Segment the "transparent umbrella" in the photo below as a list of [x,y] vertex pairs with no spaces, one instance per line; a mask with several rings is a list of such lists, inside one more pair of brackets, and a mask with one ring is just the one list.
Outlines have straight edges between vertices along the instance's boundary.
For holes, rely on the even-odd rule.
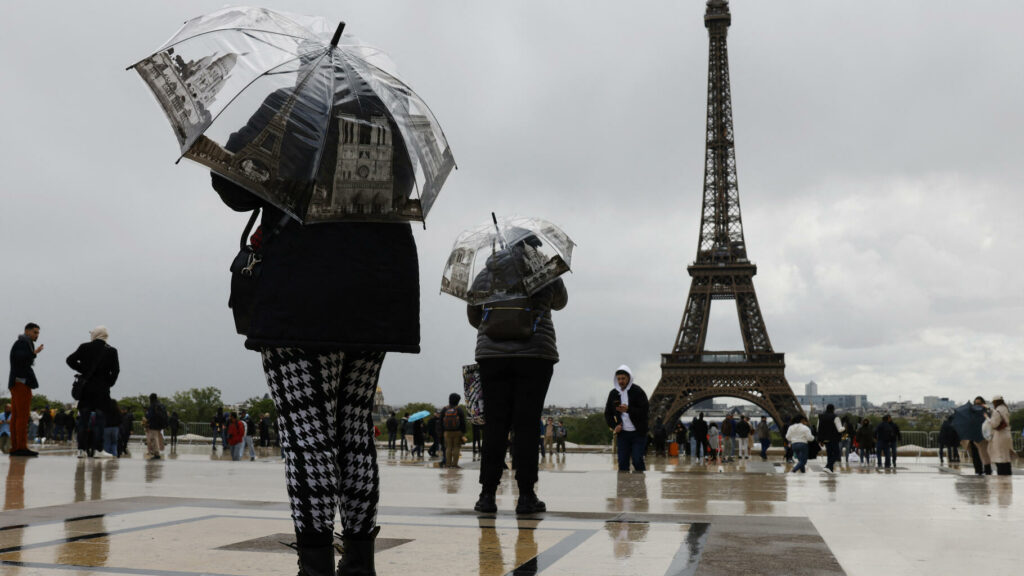
[[561,228],[551,222],[538,218],[514,217],[497,219],[492,213],[492,222],[463,232],[456,239],[444,270],[441,282],[441,291],[476,305],[528,296],[533,294],[570,270],[572,254],[575,244]]
[[423,100],[396,76],[385,54],[342,34],[344,23],[336,26],[323,18],[288,14],[259,8],[231,7],[187,21],[178,32],[152,55],[129,67],[140,74],[164,111],[177,138],[181,155],[213,170],[303,222],[424,220],[455,163],[442,129]]

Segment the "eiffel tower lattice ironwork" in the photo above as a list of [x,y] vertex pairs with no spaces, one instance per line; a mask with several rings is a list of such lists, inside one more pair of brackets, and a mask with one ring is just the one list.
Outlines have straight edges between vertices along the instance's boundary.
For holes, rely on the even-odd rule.
[[[773,350],[752,283],[757,267],[748,260],[742,225],[736,167],[727,45],[727,31],[732,19],[727,0],[708,0],[705,18],[710,40],[708,82],[705,169],[700,235],[696,260],[687,268],[692,280],[683,318],[672,353],[662,355],[662,376],[651,397],[652,418],[673,421],[686,409],[703,400],[716,397],[731,397],[746,400],[766,410],[777,423],[786,422],[802,410],[785,377],[784,355]],[[705,347],[711,304],[715,300],[735,300],[744,347],[742,351],[706,351]]]

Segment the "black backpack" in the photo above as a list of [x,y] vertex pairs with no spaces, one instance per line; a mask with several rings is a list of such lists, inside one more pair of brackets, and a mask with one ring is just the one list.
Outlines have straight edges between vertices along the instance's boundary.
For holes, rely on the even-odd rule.
[[163,430],[168,426],[169,420],[166,408],[163,404],[158,403],[153,407],[152,420],[149,424],[151,429]]

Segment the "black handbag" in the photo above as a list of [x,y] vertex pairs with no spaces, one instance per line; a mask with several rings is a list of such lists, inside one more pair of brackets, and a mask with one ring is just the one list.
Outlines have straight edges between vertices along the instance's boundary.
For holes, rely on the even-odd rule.
[[240,239],[240,250],[233,260],[230,267],[231,277],[231,285],[228,306],[232,310],[237,334],[247,335],[250,327],[256,292],[261,271],[263,258],[262,250],[271,239],[278,234],[291,217],[285,215],[269,234],[265,234],[259,250],[248,244],[249,236],[261,210],[256,208],[252,213]]

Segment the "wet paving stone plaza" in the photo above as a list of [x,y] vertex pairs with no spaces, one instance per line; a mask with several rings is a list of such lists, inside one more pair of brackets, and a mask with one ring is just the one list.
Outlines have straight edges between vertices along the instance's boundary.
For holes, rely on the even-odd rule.
[[[513,513],[516,494],[506,483],[498,493],[499,513],[481,516],[471,510],[478,493],[477,464],[464,454],[462,470],[438,469],[435,461],[408,460],[381,452],[382,495],[376,560],[379,574],[531,575],[535,574],[626,575],[823,574],[962,574],[980,566],[999,571],[1017,566],[1016,542],[1024,526],[1022,498],[1013,496],[1020,477],[975,477],[969,465],[961,469],[941,467],[935,458],[901,456],[895,473],[849,464],[832,476],[821,471],[822,461],[811,463],[807,474],[788,475],[782,460],[749,460],[722,468],[689,464],[688,458],[651,458],[647,474],[619,474],[609,454],[572,453],[544,458],[538,492],[548,505],[548,513],[518,517]],[[206,447],[190,446],[165,460],[149,461],[137,457],[114,460],[77,459],[68,451],[47,451],[39,459],[0,458],[3,510],[0,516],[0,573],[14,576],[61,574],[244,575],[295,574],[295,554],[286,544],[293,541],[281,460],[270,452],[254,462],[233,462]]]

